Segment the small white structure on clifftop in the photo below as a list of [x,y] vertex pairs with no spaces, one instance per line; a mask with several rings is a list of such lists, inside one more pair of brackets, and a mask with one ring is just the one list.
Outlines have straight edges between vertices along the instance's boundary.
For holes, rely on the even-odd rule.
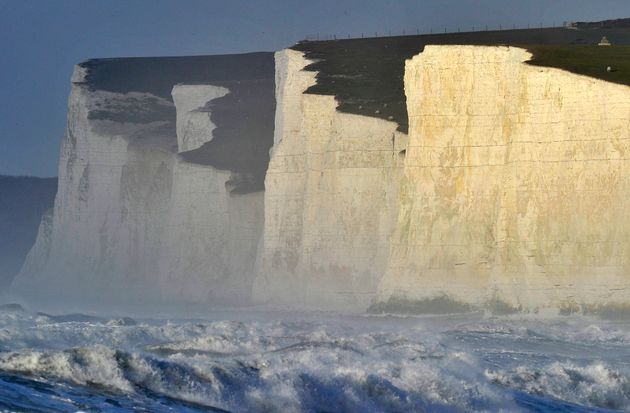
[[603,36],[599,43],[598,42],[598,46],[611,46],[611,44],[609,40],[608,40],[606,36]]

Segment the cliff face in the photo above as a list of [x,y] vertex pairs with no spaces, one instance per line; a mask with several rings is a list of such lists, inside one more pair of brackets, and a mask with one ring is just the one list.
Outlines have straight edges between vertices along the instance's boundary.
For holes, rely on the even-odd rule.
[[405,79],[410,125],[410,138],[405,164],[400,210],[387,271],[380,285],[378,301],[392,307],[450,303],[456,306],[498,306],[503,310],[518,309],[534,311],[549,308],[571,311],[625,306],[630,297],[629,258],[630,221],[625,218],[629,200],[630,88],[556,70],[524,64],[531,56],[523,49],[504,47],[428,46],[425,51],[407,62]]
[[396,131],[397,123],[337,112],[335,97],[305,94],[305,90],[315,82],[315,73],[301,70],[309,63],[298,51],[287,50],[276,53],[276,96],[277,106],[274,141],[269,168],[265,180],[265,225],[261,245],[259,273],[255,282],[254,296],[257,300],[303,307],[364,309],[374,294],[387,260],[389,239],[397,215],[398,191],[403,159],[400,153],[406,146],[406,135]]
[[[187,301],[241,304],[250,300],[257,246],[262,231],[263,209],[263,195],[261,191],[243,194],[231,194],[231,172],[204,165],[189,162],[178,156],[173,163],[170,193],[166,214],[162,216],[165,226],[159,256],[155,257],[155,270],[159,276],[159,283],[162,296],[178,298]],[[173,94],[177,112],[178,143],[190,151],[194,136],[200,146],[212,141],[215,128],[209,118],[212,110],[204,107],[207,102],[230,93],[228,89],[197,85],[174,86]]]
[[172,91],[173,101],[177,109],[177,114],[176,123],[177,127],[178,151],[183,152],[194,150],[199,148],[213,139],[212,133],[216,127],[211,118],[211,110],[205,107],[207,103],[213,100],[224,96],[230,93],[229,89],[220,86],[206,85],[184,85],[180,84],[175,86]]
[[[199,58],[184,62],[125,59],[89,62],[76,68],[69,104],[68,127],[61,153],[58,192],[53,213],[42,221],[39,237],[14,285],[19,292],[42,299],[67,296],[90,301],[90,305],[167,300],[209,304],[263,302],[274,306],[342,310],[365,310],[437,312],[489,308],[496,311],[597,311],[626,308],[630,295],[630,222],[626,218],[630,188],[630,88],[552,68],[526,64],[532,55],[523,48],[496,46],[430,46],[406,63],[404,83],[406,108],[384,106],[403,103],[397,92],[380,102],[376,88],[356,90],[352,82],[380,87],[366,64],[376,59],[363,60],[362,71],[350,80],[347,66],[332,59],[344,44],[329,44],[335,53],[325,50],[326,83],[317,88],[313,62],[294,49],[275,53],[275,100],[271,55]],[[409,135],[402,132],[408,123],[396,118],[408,113]]]
[[[195,162],[187,161],[181,155],[213,141],[216,126],[211,117],[213,109],[222,106],[209,104],[231,93],[224,78],[214,84],[171,84],[172,99],[163,96],[162,89],[132,88],[117,90],[98,78],[97,68],[76,67],[69,101],[68,124],[60,155],[59,188],[52,217],[43,221],[38,239],[13,287],[26,296],[46,301],[66,297],[94,306],[127,303],[157,302],[161,300],[191,302],[237,302],[250,299],[257,245],[262,231],[263,206],[261,191],[246,191],[234,195],[231,180],[239,167],[229,168],[240,161],[223,152],[223,169],[218,169],[202,158]],[[272,139],[262,126],[257,134],[240,137],[254,142],[265,156]],[[264,96],[273,111],[273,89]],[[248,89],[240,88],[239,96],[248,95]],[[262,182],[263,175],[251,178]]]
[[57,178],[45,178],[6,176],[0,176],[0,288],[6,288],[18,273],[28,252],[37,236],[38,227],[43,215],[52,208],[57,187]]

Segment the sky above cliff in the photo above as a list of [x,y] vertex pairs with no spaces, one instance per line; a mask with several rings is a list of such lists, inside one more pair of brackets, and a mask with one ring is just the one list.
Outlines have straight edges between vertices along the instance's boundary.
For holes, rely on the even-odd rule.
[[66,104],[73,64],[89,58],[99,57],[196,55],[279,50],[305,38],[326,38],[334,34],[338,37],[392,34],[438,31],[491,27],[516,27],[560,25],[563,21],[591,21],[630,16],[630,2],[626,0],[401,0],[335,0],[317,1],[274,0],[264,1],[230,0],[217,1],[205,0],[119,0],[97,1],[73,0],[0,0],[0,89],[2,93],[0,104],[0,174],[48,176],[55,176],[57,172],[58,149],[65,127]]

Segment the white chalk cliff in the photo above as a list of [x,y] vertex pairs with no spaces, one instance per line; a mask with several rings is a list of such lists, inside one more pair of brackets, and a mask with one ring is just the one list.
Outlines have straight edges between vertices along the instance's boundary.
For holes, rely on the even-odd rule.
[[526,65],[530,53],[515,47],[427,46],[424,52],[407,62],[405,80],[410,126],[398,223],[391,244],[391,255],[385,277],[380,284],[378,302],[397,301],[417,302],[443,299],[475,306],[494,305],[528,311],[550,310],[596,310],[602,306],[627,307],[630,297],[630,222],[627,218],[630,196],[630,88],[555,69]]
[[[31,295],[90,295],[98,300],[160,299],[204,303],[264,303],[272,306],[363,311],[367,308],[413,311],[460,310],[489,307],[503,311],[597,311],[603,308],[627,309],[630,298],[630,156],[630,88],[560,70],[528,65],[529,53],[522,48],[485,46],[427,46],[424,52],[407,61],[404,78],[410,133],[399,132],[396,122],[339,112],[334,97],[303,93],[317,81],[315,72],[303,70],[310,62],[297,50],[276,52],[276,104],[274,141],[264,182],[265,192],[230,193],[231,172],[184,159],[180,154],[207,146],[213,139],[212,101],[230,95],[231,85],[176,85],[172,92],[173,102],[148,93],[94,91],[85,85],[83,68],[76,69],[70,98],[67,133],[61,151],[58,193],[53,215],[42,222],[41,232],[14,287]],[[148,105],[154,113],[176,112],[176,124],[143,112]],[[142,122],[124,117],[136,110],[145,118]]]
[[[229,92],[226,88],[207,85],[177,85],[173,90],[174,103],[148,93],[114,93],[90,89],[84,82],[85,70],[78,66],[74,72],[68,111],[68,124],[60,155],[59,186],[53,216],[43,219],[38,239],[13,287],[27,296],[45,300],[66,297],[89,301],[90,305],[168,301],[205,302],[236,302],[249,299],[257,245],[262,231],[262,192],[231,196],[225,186],[231,172],[183,161],[177,153],[195,148],[212,139],[213,126],[206,103]],[[126,112],[150,107],[156,113],[176,112],[176,137],[173,125],[166,120],[136,120]],[[110,110],[108,117],[97,114],[104,109]]]
[[178,151],[183,152],[197,149],[212,138],[211,132],[217,127],[212,123],[211,116],[211,111],[204,106],[213,100],[228,95],[229,91],[226,87],[207,85],[176,85],[172,91],[172,95],[174,103],[177,109],[177,129]]
[[398,188],[402,172],[403,158],[400,153],[406,146],[406,135],[396,131],[397,123],[337,112],[335,97],[302,93],[315,82],[315,73],[302,70],[309,62],[298,51],[284,50],[276,54],[276,113],[274,143],[265,182],[265,220],[257,278],[254,287],[254,298],[259,301],[311,308],[338,309],[365,309],[372,299],[386,266],[389,249],[389,239],[397,218]]

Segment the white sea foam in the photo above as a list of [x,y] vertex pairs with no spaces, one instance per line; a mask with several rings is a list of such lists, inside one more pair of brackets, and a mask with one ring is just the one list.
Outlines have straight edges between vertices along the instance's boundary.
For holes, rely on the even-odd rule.
[[[534,402],[552,409],[558,402],[605,408],[630,409],[630,387],[626,365],[617,361],[627,359],[630,351],[626,349],[627,326],[580,319],[569,321],[468,320],[442,319],[420,320],[308,317],[273,315],[282,321],[250,317],[245,321],[172,321],[148,320],[137,322],[93,318],[69,317],[0,313],[0,374],[16,375],[55,384],[57,390],[62,383],[87,389],[92,393],[114,392],[118,404],[133,400],[134,405],[151,403],[151,412],[171,409],[193,411],[210,407],[238,411],[527,411]],[[533,398],[524,403],[519,399],[521,392]],[[29,396],[35,404],[44,399]],[[35,385],[23,392],[37,392]],[[0,410],[4,407],[0,390]],[[91,396],[89,403],[100,403]]]
[[509,370],[486,371],[486,376],[492,381],[508,387],[518,389],[528,393],[547,396],[575,403],[621,410],[630,410],[630,385],[627,374],[613,368],[602,362],[597,362],[581,366],[571,362],[554,362],[541,367],[529,366],[522,366]]

